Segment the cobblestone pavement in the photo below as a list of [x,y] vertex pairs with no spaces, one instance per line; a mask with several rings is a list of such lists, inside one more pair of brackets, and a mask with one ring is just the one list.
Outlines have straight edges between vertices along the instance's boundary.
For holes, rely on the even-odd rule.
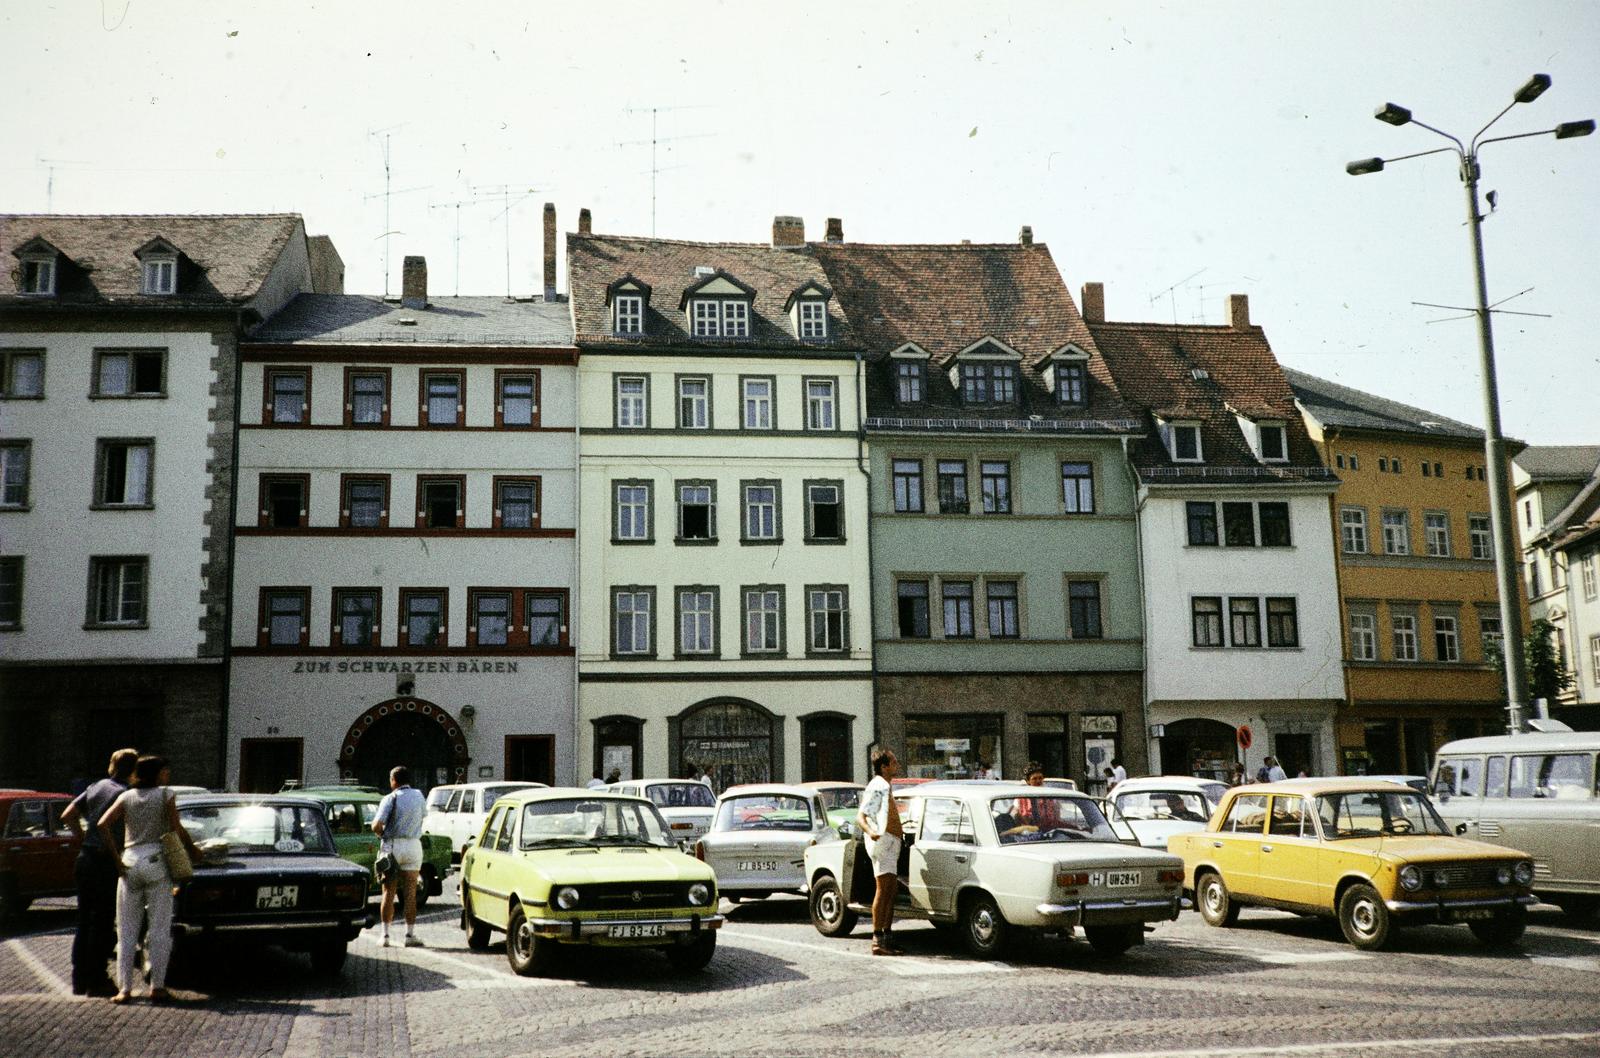
[[184,1002],[172,1008],[75,998],[68,991],[71,902],[50,902],[27,913],[21,931],[0,941],[0,1055],[46,1058],[150,1056],[470,1058],[474,1056],[753,1055],[881,1058],[893,1055],[1114,1055],[1126,1058],[1287,1055],[1325,1058],[1442,1052],[1452,1058],[1600,1055],[1600,929],[1572,928],[1551,909],[1538,909],[1519,949],[1497,954],[1481,947],[1464,928],[1423,927],[1404,932],[1395,951],[1366,955],[1347,946],[1332,923],[1248,910],[1235,930],[1209,929],[1191,911],[1149,933],[1146,944],[1117,959],[1102,959],[1081,941],[1024,939],[1003,963],[976,963],[928,925],[911,924],[896,932],[909,956],[873,960],[864,924],[852,939],[825,939],[811,927],[798,898],[732,905],[712,965],[703,973],[682,975],[656,954],[580,952],[555,979],[522,979],[511,974],[500,946],[472,953],[455,923],[453,885],[419,925],[426,949],[380,948],[372,931],[355,941],[341,978],[317,980],[303,957],[272,950],[226,949],[216,957],[180,959],[170,982]]

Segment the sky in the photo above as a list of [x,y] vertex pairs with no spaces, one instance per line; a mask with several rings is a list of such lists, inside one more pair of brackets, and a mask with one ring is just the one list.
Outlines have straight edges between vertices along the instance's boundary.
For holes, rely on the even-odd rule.
[[[433,294],[528,294],[541,291],[541,207],[554,201],[563,232],[589,206],[597,232],[714,241],[768,241],[774,214],[802,215],[812,239],[837,215],[850,242],[1011,242],[1025,223],[1048,245],[1070,290],[1101,280],[1110,319],[1222,323],[1227,294],[1244,292],[1281,363],[1472,423],[1484,421],[1474,321],[1414,302],[1471,307],[1475,291],[1464,193],[1450,153],[1402,162],[1377,175],[1347,176],[1346,161],[1449,146],[1425,130],[1372,120],[1386,100],[1410,107],[1418,120],[1466,139],[1498,113],[1533,72],[1553,77],[1544,97],[1506,113],[1490,135],[1540,131],[1600,112],[1600,3],[1434,3],[1018,3],[888,2],[523,4],[454,2],[197,3],[144,0],[40,1],[0,5],[11,103],[0,110],[0,212],[298,212],[344,256],[347,292],[376,293],[397,288],[403,255],[426,255]],[[1600,135],[1559,141],[1548,135],[1485,147],[1482,188],[1497,191],[1497,208],[1483,224],[1490,301],[1529,315],[1494,315],[1504,432],[1533,444],[1600,443],[1596,282],[1600,270]]]

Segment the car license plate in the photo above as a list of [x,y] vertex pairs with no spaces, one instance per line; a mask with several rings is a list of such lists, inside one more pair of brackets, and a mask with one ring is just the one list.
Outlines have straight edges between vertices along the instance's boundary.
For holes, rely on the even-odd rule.
[[1451,918],[1456,921],[1469,921],[1488,920],[1494,917],[1494,909],[1484,908],[1457,909],[1451,913]]
[[612,938],[624,939],[666,937],[667,930],[665,924],[616,924],[609,926],[608,936]]
[[778,861],[772,860],[755,860],[753,861],[739,861],[737,869],[742,872],[759,872],[776,871],[778,867]]
[[264,886],[257,888],[256,909],[261,910],[291,908],[296,907],[298,902],[298,886]]
[[1107,886],[1112,888],[1123,887],[1133,887],[1139,885],[1141,880],[1141,873],[1137,871],[1112,871],[1107,873]]

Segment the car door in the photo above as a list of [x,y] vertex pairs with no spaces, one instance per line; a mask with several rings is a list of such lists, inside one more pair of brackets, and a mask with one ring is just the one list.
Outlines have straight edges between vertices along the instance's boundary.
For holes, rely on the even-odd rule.
[[470,887],[471,912],[475,918],[503,929],[507,926],[511,883],[510,852],[514,820],[510,819],[512,806],[503,805],[492,811],[480,839],[474,842],[463,854],[462,871],[462,885]]
[[1210,842],[1209,858],[1217,864],[1228,889],[1237,895],[1252,896],[1264,895],[1260,874],[1261,847],[1267,816],[1267,795],[1238,795],[1230,805],[1220,830],[1199,836]]
[[925,912],[947,914],[953,911],[954,894],[973,869],[974,841],[971,813],[962,802],[953,798],[923,797],[918,836],[909,851],[908,887],[913,907]]
[[1298,795],[1273,794],[1269,807],[1266,837],[1260,845],[1259,870],[1264,897],[1308,907],[1331,905],[1331,893],[1324,900],[1321,849],[1314,821],[1305,799]]
[[476,788],[469,787],[462,790],[452,825],[452,839],[455,848],[461,849],[467,841],[478,834],[485,817],[477,815],[477,807],[479,792]]
[[75,844],[70,832],[61,823],[53,802],[42,799],[13,801],[6,826],[4,840],[15,875],[15,884],[20,895],[49,893],[72,889]]
[[1589,751],[1570,751],[1511,756],[1502,843],[1525,852],[1533,859],[1536,890],[1542,883],[1563,887],[1576,882],[1592,882],[1596,876],[1595,806],[1594,801],[1594,755]]

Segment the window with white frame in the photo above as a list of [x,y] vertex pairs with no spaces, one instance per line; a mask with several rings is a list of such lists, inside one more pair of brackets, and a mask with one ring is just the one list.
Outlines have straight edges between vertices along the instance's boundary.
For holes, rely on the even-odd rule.
[[716,594],[713,589],[702,587],[693,587],[679,590],[677,595],[679,624],[678,651],[679,655],[716,654]]
[[832,430],[836,428],[836,386],[833,379],[809,379],[805,381],[806,399],[806,418],[807,430]]
[[710,425],[710,380],[706,378],[680,378],[678,381],[679,427],[683,429],[707,429]]
[[959,366],[962,402],[970,405],[1015,403],[1016,398],[1017,369],[1015,365],[996,363],[967,363]]
[[1081,363],[1057,363],[1055,368],[1056,386],[1056,396],[1059,403],[1071,406],[1084,406],[1087,402],[1086,380],[1087,376],[1086,366]]
[[782,618],[783,596],[781,588],[773,587],[747,588],[744,593],[745,615],[745,652],[755,654],[781,653],[782,649]]
[[896,513],[921,513],[924,509],[923,465],[921,459],[894,459],[892,463],[893,508]]
[[613,596],[614,626],[614,655],[649,655],[653,653],[652,638],[653,591],[637,589],[618,589]]
[[1270,462],[1283,462],[1288,460],[1286,434],[1286,426],[1279,424],[1268,424],[1264,423],[1257,426],[1262,460]]
[[96,557],[91,560],[91,610],[87,624],[92,627],[143,626],[147,621],[148,557]]
[[1061,466],[1064,512],[1071,514],[1086,514],[1095,512],[1093,473],[1093,465],[1086,463],[1063,462]]
[[743,488],[744,511],[743,524],[745,539],[749,541],[774,541],[779,538],[780,530],[778,514],[778,500],[779,488],[776,482],[746,483]]
[[168,295],[175,293],[177,261],[174,257],[165,256],[146,258],[143,262],[143,294]]
[[1581,559],[1581,582],[1583,594],[1586,601],[1594,601],[1600,593],[1600,567],[1600,549],[1591,548],[1584,553]]
[[741,299],[696,298],[691,301],[692,334],[698,337],[744,337],[749,335],[749,303]]
[[1469,538],[1472,558],[1476,560],[1493,560],[1492,528],[1490,516],[1484,515],[1470,515],[1469,520]]
[[22,509],[28,505],[31,457],[31,441],[9,441],[0,444],[0,508]]
[[1436,660],[1442,662],[1456,662],[1460,660],[1458,619],[1452,615],[1437,615],[1433,618]]
[[695,299],[691,305],[692,332],[696,336],[716,336],[720,334],[720,307],[717,301],[709,299]]
[[1382,514],[1382,534],[1385,554],[1394,555],[1410,555],[1408,514],[1402,510],[1384,510]]
[[981,461],[980,466],[980,484],[983,514],[1012,514],[1011,483],[1011,464],[1005,461]]
[[1392,645],[1393,657],[1395,661],[1413,662],[1418,660],[1418,644],[1417,619],[1414,614],[1392,613],[1391,618]]
[[613,299],[614,331],[620,335],[641,334],[643,330],[642,326],[643,314],[643,298],[637,295],[619,295]]
[[1500,618],[1496,616],[1480,614],[1479,619],[1481,647],[1486,661],[1499,660],[1503,647],[1503,632]]
[[1351,612],[1350,617],[1350,639],[1352,660],[1361,661],[1377,661],[1376,632],[1376,623],[1374,615],[1367,613]]
[[363,426],[383,425],[388,407],[388,390],[389,376],[387,372],[352,372],[350,376],[350,420],[352,425]]
[[826,305],[822,300],[804,299],[798,302],[799,337],[803,339],[825,338],[827,320]]
[[678,540],[683,541],[713,541],[715,537],[715,502],[714,485],[709,482],[679,482],[678,487]]
[[842,482],[807,482],[806,487],[807,525],[806,540],[811,541],[835,541],[844,539],[842,512]]
[[807,588],[807,602],[809,633],[808,650],[814,653],[836,653],[846,651],[847,615],[846,592],[842,587],[828,586],[817,586]]
[[41,296],[48,296],[55,294],[56,278],[56,263],[54,257],[44,256],[32,256],[22,258],[19,293],[26,295]]
[[1434,557],[1449,557],[1451,553],[1449,531],[1448,516],[1441,512],[1424,512],[1425,545],[1426,555]]
[[1175,462],[1202,462],[1202,454],[1199,425],[1194,423],[1172,423],[1168,426],[1171,457]]
[[1020,632],[1018,606],[1018,583],[1014,580],[988,580],[985,584],[989,638],[1019,638]]
[[722,305],[722,336],[727,337],[743,337],[749,334],[749,303],[742,300],[723,300]]
[[746,430],[769,430],[774,428],[773,411],[773,396],[774,380],[770,378],[745,378],[741,380],[742,416],[742,427]]
[[896,388],[897,402],[901,404],[910,404],[921,403],[924,398],[924,365],[917,361],[900,360],[896,362]]
[[948,639],[975,637],[973,606],[974,602],[973,583],[967,580],[944,580],[941,585],[944,636]]
[[44,366],[44,355],[41,351],[27,350],[0,350],[0,398],[9,399],[39,398],[43,396]]
[[647,379],[642,376],[617,376],[615,380],[615,419],[617,428],[645,428],[647,424]]
[[651,486],[644,482],[626,482],[617,484],[615,488],[616,530],[616,539],[620,541],[647,541],[651,538],[650,499]]

